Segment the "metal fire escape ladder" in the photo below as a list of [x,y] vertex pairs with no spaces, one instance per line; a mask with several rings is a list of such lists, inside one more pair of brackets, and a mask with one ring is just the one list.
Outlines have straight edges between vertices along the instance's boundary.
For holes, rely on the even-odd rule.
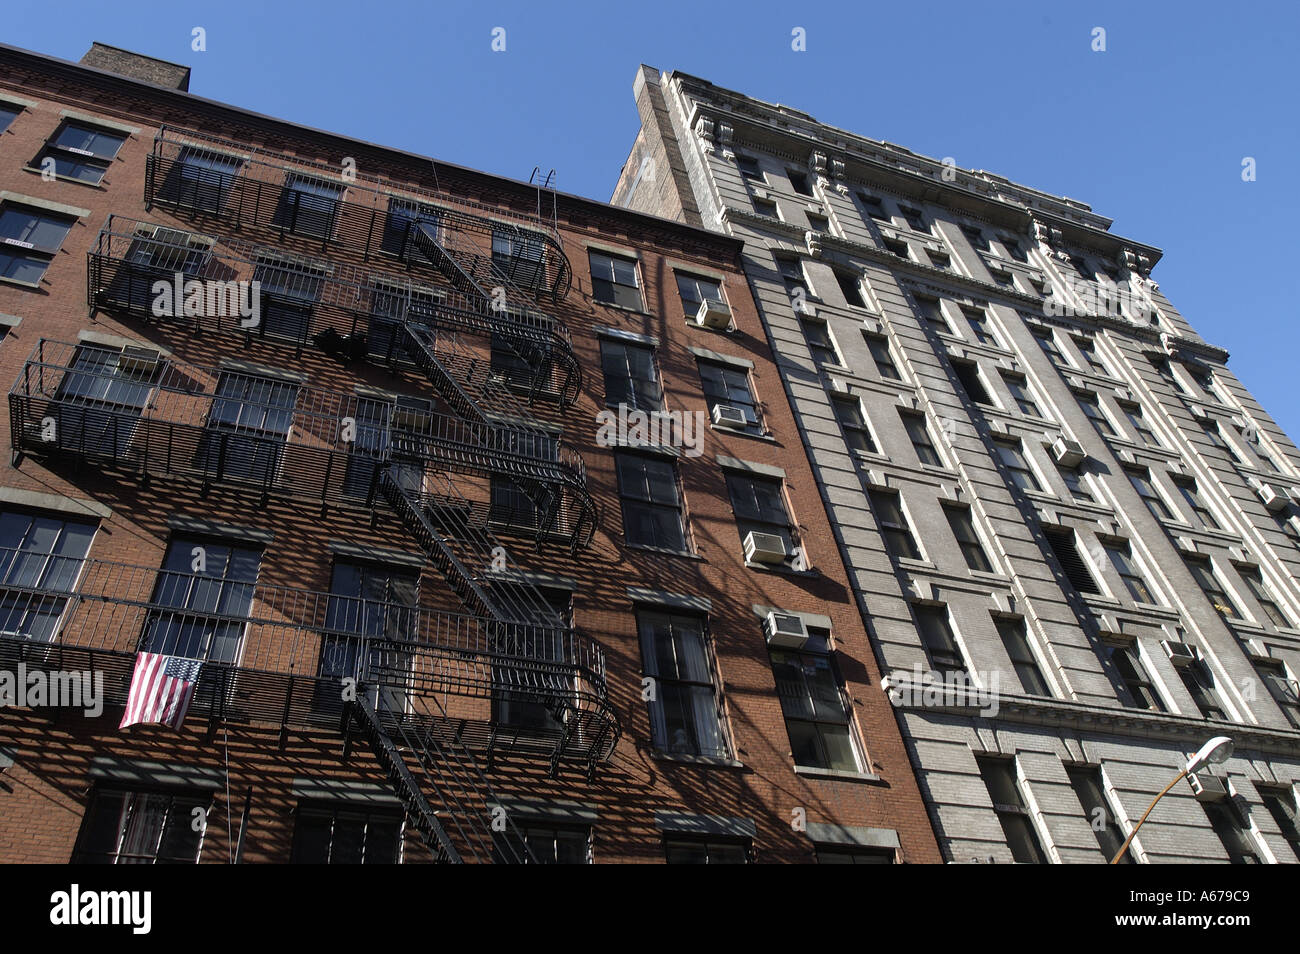
[[439,240],[436,225],[431,223],[413,221],[409,227],[406,240],[409,246],[419,250],[448,280],[456,289],[469,296],[484,301],[490,301],[491,297]]

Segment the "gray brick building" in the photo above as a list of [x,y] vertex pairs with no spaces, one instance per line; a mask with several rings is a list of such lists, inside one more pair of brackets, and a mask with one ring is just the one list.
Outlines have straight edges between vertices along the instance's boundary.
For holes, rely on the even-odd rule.
[[[727,233],[744,241],[744,264],[782,380],[758,382],[758,401],[789,397],[845,562],[947,861],[1103,862],[1114,853],[1155,796],[1210,736],[1232,737],[1234,757],[1172,788],[1134,839],[1130,852],[1136,862],[1296,862],[1300,857],[1296,821],[1300,758],[1300,452],[1229,369],[1227,351],[1202,339],[1150,278],[1160,250],[1109,232],[1110,221],[1079,202],[950,165],[823,124],[797,110],[758,101],[687,75],[641,67],[634,82],[641,127],[612,202]],[[980,692],[958,692],[964,678]]]

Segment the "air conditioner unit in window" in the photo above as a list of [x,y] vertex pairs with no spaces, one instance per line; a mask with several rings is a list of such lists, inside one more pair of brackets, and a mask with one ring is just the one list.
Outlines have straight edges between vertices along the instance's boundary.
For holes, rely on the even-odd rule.
[[1291,502],[1289,496],[1279,491],[1269,484],[1261,483],[1257,488],[1257,494],[1268,510],[1275,512],[1281,511],[1287,508]]
[[1087,456],[1081,445],[1076,441],[1059,436],[1051,445],[1051,453],[1057,464],[1068,469],[1074,469],[1085,460]]
[[706,327],[716,329],[725,329],[730,326],[732,315],[728,305],[724,302],[712,299],[704,299],[700,304],[695,317],[696,324],[701,327]]
[[1170,660],[1176,666],[1183,667],[1191,665],[1199,660],[1199,653],[1194,646],[1175,640],[1162,640],[1161,644]]
[[118,368],[121,372],[141,377],[151,377],[156,371],[162,358],[158,352],[148,348],[133,346],[124,347],[118,360]]
[[745,560],[749,562],[769,564],[778,564],[784,562],[789,556],[784,539],[778,535],[750,531],[745,538],[743,546]]
[[714,425],[734,429],[743,429],[749,423],[743,409],[727,405],[719,404],[713,406],[712,417]]
[[1188,782],[1197,800],[1202,801],[1218,801],[1227,798],[1227,791],[1222,780],[1207,772],[1203,774],[1192,774],[1188,776]]
[[768,612],[765,622],[765,632],[769,646],[798,649],[803,647],[810,638],[802,618],[796,615],[776,612]]

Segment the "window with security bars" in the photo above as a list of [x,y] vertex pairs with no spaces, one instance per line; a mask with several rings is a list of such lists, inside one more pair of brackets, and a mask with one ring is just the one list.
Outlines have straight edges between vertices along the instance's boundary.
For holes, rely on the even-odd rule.
[[961,360],[951,360],[950,364],[961,388],[970,399],[978,404],[990,406],[994,406],[994,402],[985,387],[981,379],[978,367],[975,363]]
[[1046,864],[1047,860],[1019,785],[1014,759],[976,756],[976,762],[1015,862],[1022,864]]
[[631,545],[652,547],[684,552],[687,548],[682,497],[679,488],[675,463],[670,459],[641,454],[619,453],[615,455],[626,542]]
[[317,176],[294,172],[288,172],[272,219],[272,224],[288,232],[313,238],[328,239],[332,237],[339,215],[345,188],[342,184]]
[[925,465],[936,466],[942,466],[942,462],[931,438],[924,414],[917,412],[900,410],[900,415],[903,425],[920,463]]
[[724,302],[720,281],[682,272],[674,272],[675,278],[684,313],[688,317],[696,317],[702,303],[707,300],[720,303]]
[[67,234],[75,223],[76,219],[8,201],[0,202],[0,278],[33,285],[38,284],[60,249]]
[[739,429],[751,434],[761,434],[763,430],[759,417],[757,403],[752,391],[749,372],[746,368],[700,360],[699,367],[702,389],[711,416],[717,406],[721,406],[738,410],[744,414],[745,425]]
[[767,534],[780,537],[788,556],[784,565],[790,565],[794,558],[795,541],[792,523],[787,509],[781,480],[732,471],[727,471],[726,482],[741,542],[751,533]]
[[663,406],[661,385],[655,358],[655,350],[652,346],[612,339],[602,339],[600,344],[606,403],[608,407],[623,405],[632,409],[650,412],[662,410]]
[[992,572],[993,568],[988,558],[976,529],[970,507],[948,504],[943,504],[944,513],[969,569],[982,572]]
[[424,487],[423,434],[431,429],[431,402],[416,398],[399,398],[395,401],[381,398],[357,397],[350,416],[354,423],[351,442],[347,443],[348,455],[344,473],[342,491],[346,496],[358,499],[371,499],[380,491],[380,482],[385,472],[391,475],[402,491],[419,494]]
[[592,864],[592,829],[588,826],[562,826],[540,821],[526,820],[514,822],[513,831],[494,833],[494,860],[499,864],[521,859],[527,863],[548,864]]
[[900,493],[875,489],[867,491],[872,511],[876,517],[887,551],[896,558],[922,559],[921,552],[917,544],[903,510]]
[[1164,520],[1174,519],[1174,515],[1152,481],[1149,470],[1126,470],[1126,472],[1133,486],[1153,516]]
[[1290,724],[1296,728],[1300,728],[1300,681],[1281,659],[1255,659],[1255,666],[1264,684]]
[[372,810],[343,806],[303,804],[297,807],[290,861],[296,864],[395,864],[401,861],[403,818],[401,810]]
[[193,793],[128,790],[98,786],[91,794],[71,860],[75,864],[198,864],[201,854],[205,824],[195,824],[197,819],[205,819],[211,803],[210,796]]
[[716,676],[716,668],[704,617],[644,609],[637,612],[644,673],[650,680],[647,692],[654,746],[658,750],[669,754],[728,758],[730,753],[724,726],[721,695]]
[[999,459],[1007,471],[1012,483],[1021,490],[1041,492],[1042,487],[1024,453],[1022,445],[1019,441],[998,441],[993,442]]
[[664,841],[667,864],[751,864],[752,845],[748,840],[666,836]]
[[1200,525],[1208,529],[1217,530],[1221,528],[1213,513],[1204,502],[1200,494],[1196,480],[1189,478],[1174,477],[1174,483],[1190,510],[1191,509]]
[[[389,199],[380,246],[382,252],[405,257],[411,254],[427,260],[430,239],[437,242],[440,238],[440,228],[443,212],[436,207],[416,200],[393,197]],[[421,229],[425,235],[419,236],[414,234]]]
[[1127,543],[1111,543],[1104,546],[1112,564],[1132,599],[1138,603],[1155,604],[1159,602],[1152,593],[1133,558],[1130,547]]
[[811,628],[809,640],[801,650],[772,648],[769,654],[795,765],[847,772],[863,772],[864,761],[853,726],[851,709],[830,648],[829,634]]
[[876,367],[878,373],[882,379],[893,380],[902,380],[901,375],[893,358],[887,339],[864,331],[863,336]]
[[[572,643],[573,617],[572,592],[566,589],[537,587],[539,601],[520,610],[528,619],[522,624],[503,627],[495,646],[496,657],[493,662],[493,723],[526,731],[561,734],[565,731],[564,711],[573,708],[576,688],[573,674]],[[519,659],[528,661],[520,666]]]
[[998,617],[993,618],[1004,647],[1020,681],[1023,691],[1031,695],[1050,696],[1051,692],[1030,644],[1025,621],[1021,618]]
[[1231,801],[1227,798],[1215,801],[1206,801],[1200,803],[1208,818],[1215,833],[1221,842],[1232,864],[1258,864],[1262,863],[1258,850],[1248,829]]
[[826,365],[843,366],[843,361],[826,322],[812,319],[800,319],[800,324],[812,356],[817,366]]
[[874,454],[879,452],[869,430],[859,398],[835,394],[832,398],[832,405],[846,442],[850,449],[863,453]]
[[920,604],[912,604],[912,611],[930,663],[931,669],[939,674],[954,673],[967,674],[966,663],[950,625],[948,610],[945,605]]
[[175,538],[169,544],[152,593],[140,640],[140,651],[231,665],[238,663],[249,619],[263,551],[212,540]]
[[589,251],[589,261],[594,301],[639,311],[644,309],[636,259]]
[[325,266],[267,256],[258,256],[252,279],[259,283],[262,295],[260,321],[257,333],[293,341],[302,344],[306,343],[316,305],[320,299],[327,271]]
[[0,511],[0,636],[50,643],[55,638],[97,529],[97,524],[67,519],[60,515],[11,510]]
[[1274,788],[1256,785],[1263,803],[1273,818],[1283,838],[1287,841],[1296,857],[1300,861],[1300,813],[1294,788],[1290,786]]
[[118,349],[79,344],[67,371],[59,382],[55,394],[58,410],[56,433],[58,447],[89,456],[122,459],[128,455],[143,412],[161,376],[162,362],[158,353],[139,348],[139,355],[129,355]]
[[218,215],[225,211],[229,197],[244,165],[244,160],[240,157],[192,145],[184,145],[180,149],[175,160],[167,171],[158,196],[161,202],[174,204],[198,213]]
[[1075,532],[1067,528],[1044,527],[1044,534],[1066,578],[1080,594],[1100,594],[1101,592],[1086,562],[1078,550]]
[[1292,624],[1276,601],[1272,593],[1264,582],[1261,571],[1256,567],[1238,565],[1237,570],[1247,588],[1255,599],[1263,613],[1274,626],[1281,628],[1290,628]]
[[1236,606],[1219,580],[1209,560],[1203,559],[1186,558],[1185,562],[1198,585],[1221,616],[1229,620],[1240,620],[1241,616]]
[[1102,654],[1123,686],[1125,698],[1121,699],[1128,707],[1160,712],[1168,711],[1141,659],[1137,645],[1133,643],[1102,643]]
[[[1067,776],[1083,811],[1083,816],[1091,829],[1104,857],[1108,861],[1116,856],[1125,841],[1125,836],[1113,812],[1106,796],[1100,767],[1066,766]],[[1120,860],[1120,864],[1134,864],[1138,862],[1131,852],[1127,851]]]
[[220,377],[197,454],[197,464],[208,476],[245,479],[265,485],[273,484],[278,479],[281,459],[287,442],[299,391],[297,384],[277,379],[224,371]]
[[90,185],[99,185],[127,138],[127,134],[78,120],[66,119],[29,165],[42,171],[52,168],[55,175]]

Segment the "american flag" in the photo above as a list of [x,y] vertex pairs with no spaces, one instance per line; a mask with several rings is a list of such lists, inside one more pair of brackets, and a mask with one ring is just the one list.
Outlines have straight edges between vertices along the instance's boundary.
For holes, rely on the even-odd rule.
[[132,678],[126,709],[119,729],[140,723],[160,723],[177,730],[182,725],[194,694],[202,664],[200,660],[149,653],[139,653]]

